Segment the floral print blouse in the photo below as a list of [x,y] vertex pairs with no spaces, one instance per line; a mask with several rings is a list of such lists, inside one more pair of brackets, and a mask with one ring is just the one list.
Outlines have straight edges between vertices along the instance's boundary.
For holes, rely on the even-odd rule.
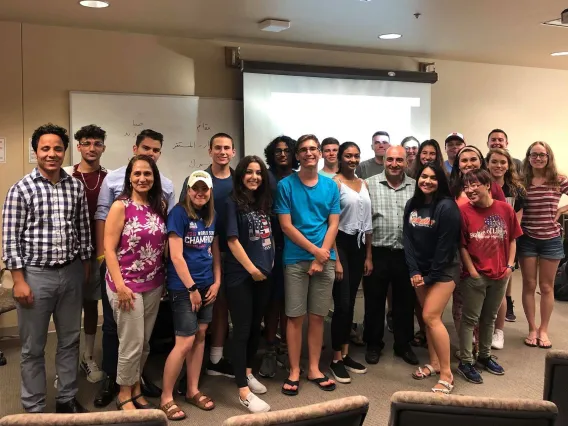
[[[117,250],[117,255],[122,276],[126,286],[136,293],[141,293],[153,290],[164,284],[165,273],[164,252],[167,240],[167,233],[165,221],[147,205],[138,205],[129,199],[121,200],[125,206],[125,222]],[[108,271],[106,275],[106,281],[111,291],[116,292],[116,288]]]

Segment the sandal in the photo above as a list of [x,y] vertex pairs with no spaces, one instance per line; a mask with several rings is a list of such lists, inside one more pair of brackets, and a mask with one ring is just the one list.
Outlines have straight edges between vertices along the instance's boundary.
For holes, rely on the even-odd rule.
[[537,342],[539,348],[544,349],[550,349],[552,348],[552,344],[548,338],[546,339],[536,338]]
[[[285,395],[291,396],[295,396],[298,395],[299,391],[300,384],[299,380],[297,381],[293,381],[289,379],[284,380],[284,384],[281,389],[281,392]],[[296,386],[296,389],[285,389],[284,385],[295,386]]]
[[433,387],[431,390],[435,393],[441,393],[447,395],[449,395],[452,391],[454,387],[452,379],[452,383],[442,380],[438,380],[438,382],[437,383],[445,387],[443,388],[437,388]]
[[[533,348],[538,346],[538,340],[539,340],[536,336],[534,337],[529,336],[524,339],[524,344],[529,347],[533,347]],[[535,343],[532,343],[533,342]]]
[[427,338],[425,332],[424,332],[420,330],[415,333],[413,340],[410,342],[411,346],[416,347],[427,347]]
[[155,405],[150,402],[145,403],[147,404],[141,404],[136,400],[140,398],[144,395],[140,394],[133,397],[132,396],[132,401],[134,405],[137,409],[155,409],[156,407]]
[[331,383],[326,385],[321,384],[330,380],[328,376],[324,375],[323,377],[319,378],[312,379],[308,378],[308,382],[309,381],[317,385],[321,390],[326,391],[332,391],[336,389],[336,385],[335,383]]
[[[159,407],[165,414],[168,420],[175,421],[182,420],[186,418],[187,417],[185,412],[178,406],[177,405],[174,400],[171,400],[171,401]],[[176,418],[175,414],[183,413],[183,416],[177,416]],[[175,409],[177,406],[177,410]]]
[[[215,408],[215,404],[210,397],[209,397],[201,392],[197,392],[194,396],[190,398],[186,396],[185,401],[205,411],[210,411],[214,409]],[[208,406],[206,405],[210,402],[212,402],[212,405]]]
[[[435,376],[440,373],[437,371],[431,366],[432,365],[426,364],[422,367],[418,367],[418,371],[416,373],[416,371],[412,373],[412,377],[416,380],[423,380],[430,377]],[[429,372],[427,374],[423,369],[428,369]]]

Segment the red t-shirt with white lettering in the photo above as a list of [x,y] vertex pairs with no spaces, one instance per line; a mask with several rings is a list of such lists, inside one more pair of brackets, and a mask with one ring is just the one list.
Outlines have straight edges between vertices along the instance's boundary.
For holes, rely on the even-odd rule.
[[[513,208],[508,203],[494,200],[491,206],[487,208],[476,207],[469,203],[460,206],[462,220],[461,239],[461,244],[470,254],[474,266],[477,271],[490,279],[497,280],[503,278],[507,271],[510,242],[523,234]],[[469,272],[463,267],[462,277],[469,276]]]

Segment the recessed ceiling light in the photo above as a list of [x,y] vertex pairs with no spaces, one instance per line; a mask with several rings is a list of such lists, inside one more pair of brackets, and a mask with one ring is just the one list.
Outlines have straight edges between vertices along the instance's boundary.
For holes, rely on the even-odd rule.
[[379,35],[379,38],[385,40],[389,40],[401,38],[402,36],[401,34],[393,33],[386,33],[388,34],[383,34]]
[[80,0],[79,3],[82,7],[83,6],[91,8],[105,8],[109,6],[109,1],[97,0]]
[[557,52],[551,53],[551,56],[568,56],[568,51],[565,51],[561,52]]

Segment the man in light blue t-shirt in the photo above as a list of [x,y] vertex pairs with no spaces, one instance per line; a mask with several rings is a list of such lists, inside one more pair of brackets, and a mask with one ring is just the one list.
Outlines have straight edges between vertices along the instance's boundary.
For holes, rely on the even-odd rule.
[[324,319],[331,305],[333,284],[335,277],[335,254],[333,247],[338,228],[340,209],[338,186],[331,179],[317,174],[317,167],[321,154],[320,141],[313,135],[304,135],[298,139],[296,146],[296,157],[300,164],[300,171],[279,181],[274,211],[279,215],[279,220],[285,236],[285,243],[283,256],[285,288],[285,310],[288,317],[287,338],[290,367],[290,373],[282,388],[282,392],[287,395],[297,395],[299,387],[300,363],[302,340],[302,325],[305,316],[308,312],[309,359],[308,378],[324,390],[335,390],[335,382],[322,373],[319,366],[323,336]]

